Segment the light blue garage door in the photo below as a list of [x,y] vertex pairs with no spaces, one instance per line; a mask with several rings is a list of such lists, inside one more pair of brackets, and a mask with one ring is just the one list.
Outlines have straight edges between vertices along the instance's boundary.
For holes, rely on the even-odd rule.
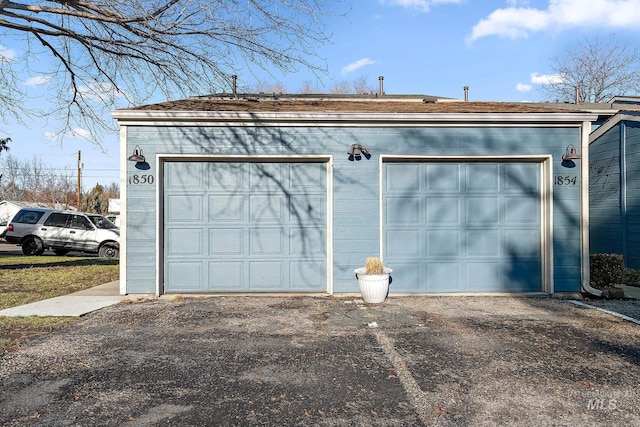
[[327,206],[326,163],[304,162],[182,162],[166,161],[165,166],[164,216],[165,292],[194,292],[327,291],[327,261],[326,252]]
[[542,290],[541,171],[540,163],[484,162],[406,162],[408,163],[384,163],[383,214],[384,256],[385,263],[394,270],[392,292],[518,292]]

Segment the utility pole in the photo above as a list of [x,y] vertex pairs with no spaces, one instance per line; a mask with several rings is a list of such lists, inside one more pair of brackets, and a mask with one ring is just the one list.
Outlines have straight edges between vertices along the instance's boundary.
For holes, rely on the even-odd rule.
[[77,176],[77,211],[81,210],[80,206],[81,200],[81,152],[79,149],[78,153],[78,157]]

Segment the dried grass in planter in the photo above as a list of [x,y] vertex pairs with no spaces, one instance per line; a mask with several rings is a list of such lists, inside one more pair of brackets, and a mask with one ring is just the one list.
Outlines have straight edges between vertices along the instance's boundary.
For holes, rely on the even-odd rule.
[[366,274],[371,275],[376,275],[383,274],[383,263],[381,259],[380,258],[370,257],[371,258],[366,258],[365,265],[366,270]]

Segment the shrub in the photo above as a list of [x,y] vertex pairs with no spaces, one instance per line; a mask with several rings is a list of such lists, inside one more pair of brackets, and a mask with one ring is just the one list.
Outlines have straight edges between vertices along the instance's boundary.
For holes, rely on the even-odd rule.
[[590,274],[591,278],[590,283],[594,288],[601,289],[609,288],[616,284],[622,283],[625,271],[623,255],[618,254],[590,254]]

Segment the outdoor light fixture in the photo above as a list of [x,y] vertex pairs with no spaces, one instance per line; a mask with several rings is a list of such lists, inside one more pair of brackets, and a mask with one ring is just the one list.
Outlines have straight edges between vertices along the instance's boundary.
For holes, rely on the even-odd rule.
[[570,144],[566,149],[565,153],[562,157],[562,163],[572,161],[576,159],[581,159],[581,154],[577,153],[575,148],[573,144]]
[[138,163],[145,163],[146,161],[145,157],[144,157],[142,149],[137,144],[135,148],[132,155],[128,157],[128,160],[131,161]]
[[360,144],[352,144],[350,148],[347,153],[349,157],[347,158],[351,161],[357,161],[361,160],[363,155],[366,159],[370,159],[371,155],[369,151]]

